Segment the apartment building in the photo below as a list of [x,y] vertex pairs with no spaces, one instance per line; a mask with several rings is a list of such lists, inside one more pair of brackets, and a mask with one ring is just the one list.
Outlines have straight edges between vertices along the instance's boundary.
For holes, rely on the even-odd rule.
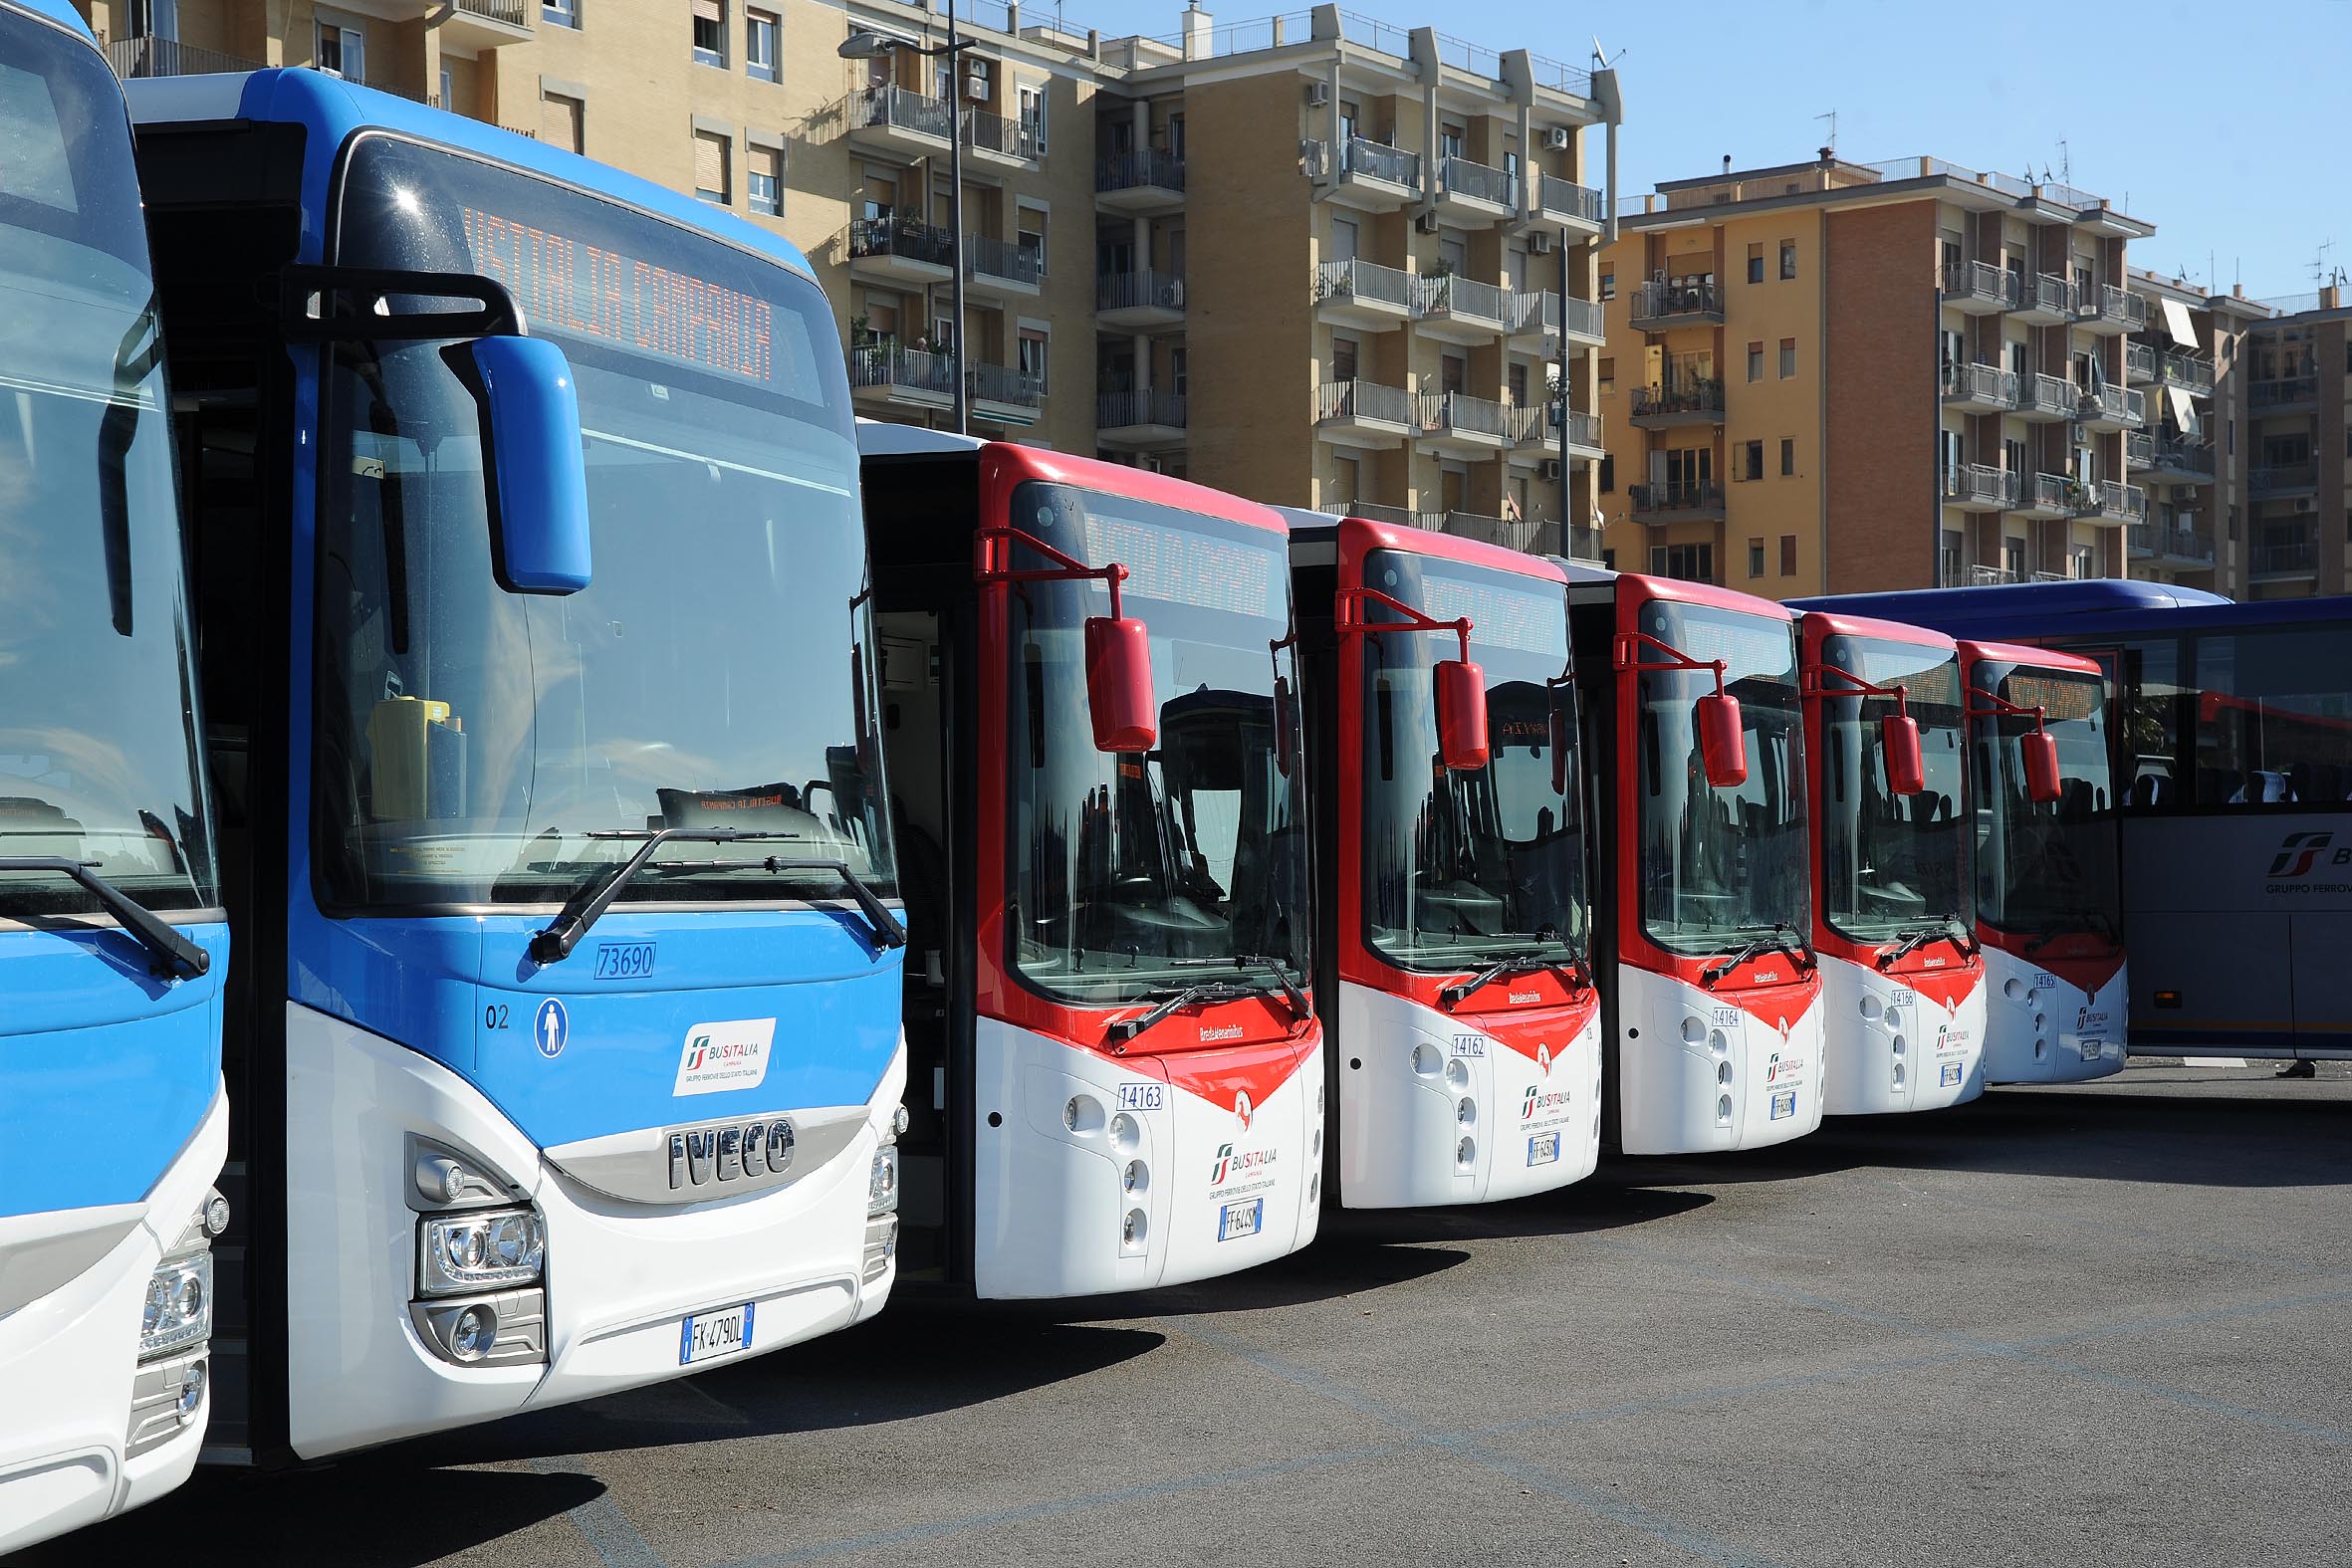
[[[1609,206],[1587,165],[1586,129],[1619,121],[1615,77],[1330,7],[1224,28],[1196,7],[1165,37],[1101,38],[996,0],[960,7],[961,52],[926,58],[948,35],[940,9],[886,0],[84,0],[124,76],[298,65],[327,70],[585,152],[773,225],[808,252],[839,316],[857,405],[869,417],[945,424],[955,393],[953,283],[963,270],[965,381],[974,431],[1144,464],[1272,502],[1364,510],[1533,549],[1595,553],[1601,423],[1596,407],[1597,257]],[[865,31],[890,44],[867,59],[842,59],[838,46]]]
[[2088,192],[1916,157],[1871,164],[1842,160],[1825,147],[1814,160],[1668,181],[1619,212],[1620,233],[1599,261],[1608,347],[1598,362],[1598,399],[1608,455],[1598,477],[1606,556],[1615,562],[1775,596],[2124,573],[2127,528],[2147,521],[2147,492],[2129,478],[2128,437],[2148,428],[2148,395],[2128,374],[2126,343],[2147,326],[2148,300],[2128,287],[2127,244],[2154,231]]
[[2311,295],[2261,302],[2270,312],[2249,326],[2240,362],[2245,420],[2233,467],[2244,479],[2243,569],[2238,597],[2264,598],[2352,592],[2352,426],[2346,415],[2352,400],[2352,307],[2340,283]]

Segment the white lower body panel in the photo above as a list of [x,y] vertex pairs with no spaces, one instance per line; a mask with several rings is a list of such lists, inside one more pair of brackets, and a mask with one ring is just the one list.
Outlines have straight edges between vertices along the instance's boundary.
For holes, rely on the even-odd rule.
[[1156,1058],[1140,1056],[1121,1061],[994,1019],[981,1018],[976,1036],[974,1287],[982,1298],[1064,1297],[1144,1289],[1223,1274],[1286,1255],[1312,1241],[1319,1216],[1323,1081],[1320,1044],[1306,1050],[1288,1078],[1254,1107],[1246,1130],[1230,1103],[1214,1104],[1167,1081]]
[[1937,1109],[1975,1099],[1984,1092],[1985,985],[1981,982],[1950,1008],[1897,978],[1846,959],[1823,955],[1820,960],[1824,1026],[1823,1103],[1827,1115],[1877,1114]]
[[2091,996],[2025,959],[1987,945],[1985,1075],[1990,1083],[2044,1083],[2083,1081],[2119,1071],[2125,1066],[2127,1037],[2128,966],[2123,966]]
[[1823,1113],[1820,1069],[1822,1016],[1816,992],[1789,1003],[1790,1011],[1760,1017],[1678,978],[1620,964],[1616,966],[1618,1011],[1617,1080],[1620,1148],[1629,1156],[1745,1150],[1787,1141],[1817,1130]]
[[1341,1204],[1351,1210],[1498,1202],[1563,1187],[1593,1173],[1599,1148],[1600,1026],[1595,1014],[1575,1034],[1547,1044],[1542,1065],[1481,1030],[1471,1021],[1368,987],[1341,982],[1336,1048],[1340,1051],[1338,1127]]
[[[753,1355],[848,1326],[888,1293],[896,1264],[868,1283],[862,1277],[872,1157],[900,1105],[905,1068],[903,1046],[868,1104],[866,1123],[831,1163],[780,1188],[674,1208],[624,1203],[571,1182],[477,1089],[434,1059],[300,1005],[288,1004],[288,1297],[291,1445],[305,1459],[680,1376],[681,1320],[688,1314],[754,1304]],[[422,1343],[406,1309],[414,1294],[418,1217],[406,1205],[405,1135],[413,1131],[481,1159],[532,1201],[546,1224],[546,1362],[458,1367]]]
[[142,1314],[149,1277],[166,1250],[178,1241],[222,1171],[227,1145],[228,1107],[225,1093],[218,1092],[198,1131],[143,1200],[144,1214],[91,1266],[0,1320],[0,1555],[140,1505],[178,1486],[192,1470],[210,1413],[209,1395],[171,1437],[135,1456],[126,1455]]

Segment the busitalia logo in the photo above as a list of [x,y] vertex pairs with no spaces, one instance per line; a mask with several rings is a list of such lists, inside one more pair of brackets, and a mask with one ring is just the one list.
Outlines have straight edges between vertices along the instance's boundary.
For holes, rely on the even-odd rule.
[[1213,1161],[1211,1187],[1220,1187],[1229,1182],[1263,1174],[1276,1162],[1276,1153],[1271,1150],[1250,1150],[1237,1152],[1235,1143],[1226,1143],[1219,1146]]
[[2298,831],[2285,834],[2267,872],[2270,878],[2280,880],[2299,878],[2309,874],[2332,843],[2332,831]]
[[1541,1084],[1529,1084],[1524,1091],[1522,1115],[1523,1121],[1530,1119],[1540,1112],[1559,1110],[1567,1105],[1571,1096],[1567,1090],[1545,1091]]

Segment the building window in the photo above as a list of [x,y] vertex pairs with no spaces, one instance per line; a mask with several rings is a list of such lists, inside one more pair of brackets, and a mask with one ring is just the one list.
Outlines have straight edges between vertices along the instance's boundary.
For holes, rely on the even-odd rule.
[[1184,397],[1188,391],[1188,349],[1186,345],[1179,343],[1171,346],[1169,353],[1169,389],[1177,397]]
[[1652,547],[1652,572],[1684,580],[1713,583],[1715,579],[1712,543]]
[[580,26],[579,13],[579,0],[542,0],[541,12],[542,20],[548,24],[576,29]]
[[1793,280],[1797,275],[1797,249],[1794,240],[1783,240],[1779,245],[1778,257],[1779,267],[1778,275],[1781,280]]
[[747,72],[751,77],[771,81],[778,80],[778,42],[781,28],[775,14],[753,10],[746,12],[746,28],[745,53]]
[[1597,369],[1598,392],[1602,395],[1613,394],[1615,387],[1615,361],[1612,355],[1598,358]]
[[1043,210],[1023,206],[1018,212],[1018,248],[1025,255],[1033,258],[1037,275],[1042,279],[1048,273],[1047,232],[1047,217]]
[[1779,472],[1782,477],[1792,477],[1795,472],[1795,461],[1794,442],[1792,438],[1782,438],[1779,443]]
[[1762,440],[1752,440],[1743,443],[1739,478],[1745,481],[1756,481],[1764,477],[1764,444]]
[[1599,275],[1599,299],[1603,302],[1613,300],[1616,296],[1616,283],[1614,270],[1602,270]]
[[1760,578],[1764,574],[1765,549],[1764,540],[1760,538],[1751,538],[1748,543],[1748,574],[1750,578]]
[[1778,355],[1778,373],[1780,378],[1792,378],[1796,373],[1796,340],[1792,337],[1785,337],[1779,340]]
[[1747,347],[1747,378],[1751,383],[1761,381],[1764,374],[1764,350],[1762,340],[1750,341]]
[[1357,374],[1358,343],[1353,337],[1335,334],[1332,339],[1332,377],[1334,381],[1343,383],[1355,379]]
[[1797,571],[1796,560],[1796,535],[1781,535],[1779,539],[1779,574],[1785,576],[1793,576]]
[[576,153],[584,152],[584,103],[579,99],[551,93],[543,93],[540,133],[542,141]]
[[457,112],[453,83],[453,73],[449,65],[443,64],[438,71],[438,92],[430,107]]
[[730,138],[716,132],[696,130],[693,134],[695,193],[700,199],[722,205],[731,204],[731,184],[729,172]]
[[350,81],[364,83],[364,37],[360,29],[320,22],[316,24],[315,61],[318,70]]
[[1751,284],[1760,284],[1764,281],[1764,270],[1765,264],[1763,244],[1759,242],[1748,245],[1747,262],[1747,281]]
[[772,145],[750,145],[747,152],[747,205],[752,212],[781,217],[781,182],[783,155],[780,148]]
[[1528,365],[1523,361],[1516,360],[1509,366],[1507,382],[1509,400],[1516,407],[1526,407],[1528,403]]
[[1046,90],[1041,86],[1023,86],[1018,89],[1018,106],[1019,123],[1036,156],[1044,156],[1048,149],[1048,108]]
[[1613,455],[1604,455],[1599,463],[1598,492],[1602,494],[1613,494],[1615,490]]
[[1024,378],[1034,378],[1040,394],[1046,392],[1050,361],[1050,341],[1047,330],[1025,326],[1020,327],[1017,352],[1019,357],[1018,368]]
[[723,68],[727,65],[726,42],[725,0],[692,0],[692,56],[696,63]]

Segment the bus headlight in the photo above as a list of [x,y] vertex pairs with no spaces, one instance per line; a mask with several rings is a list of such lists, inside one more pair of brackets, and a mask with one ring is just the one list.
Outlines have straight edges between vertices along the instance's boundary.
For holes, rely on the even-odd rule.
[[869,1219],[896,1212],[899,1202],[899,1149],[892,1143],[877,1148],[872,1158],[869,1179]]
[[150,1274],[143,1303],[137,1358],[144,1363],[207,1341],[212,1323],[213,1263],[208,1250],[160,1262]]
[[419,1228],[419,1294],[428,1297],[510,1288],[538,1282],[544,1263],[546,1236],[544,1222],[531,1209],[472,1212],[425,1218]]

